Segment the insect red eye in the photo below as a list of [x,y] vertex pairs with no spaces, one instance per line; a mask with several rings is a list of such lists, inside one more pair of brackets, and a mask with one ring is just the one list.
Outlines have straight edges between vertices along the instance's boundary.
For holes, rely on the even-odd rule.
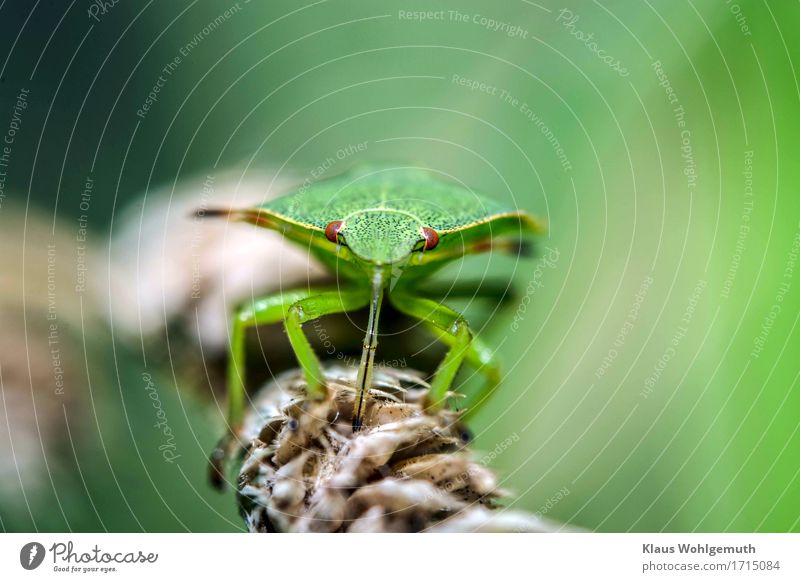
[[338,242],[338,234],[343,224],[343,221],[332,221],[326,226],[325,231],[325,235],[327,239],[334,243]]
[[423,227],[422,232],[425,243],[424,250],[431,250],[437,246],[439,242],[439,237],[438,233],[434,230],[428,227]]

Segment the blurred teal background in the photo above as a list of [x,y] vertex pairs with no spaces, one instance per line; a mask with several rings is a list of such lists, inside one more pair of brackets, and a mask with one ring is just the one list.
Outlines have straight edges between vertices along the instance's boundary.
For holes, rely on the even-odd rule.
[[[527,2],[218,2],[120,3],[106,9],[82,0],[71,4],[7,2],[0,9],[0,134],[20,113],[3,184],[0,219],[19,245],[5,244],[4,304],[24,301],[14,338],[31,345],[34,326],[47,326],[46,244],[59,228],[67,234],[56,250],[64,272],[55,288],[65,371],[63,395],[54,390],[52,373],[37,384],[36,371],[52,365],[52,349],[36,362],[30,349],[0,354],[12,460],[3,471],[0,516],[4,530],[214,531],[242,529],[231,496],[218,496],[204,483],[205,459],[224,423],[205,395],[188,390],[171,357],[143,362],[148,346],[122,341],[102,316],[84,318],[87,300],[76,291],[80,217],[87,214],[86,243],[96,251],[85,273],[107,291],[105,246],[126,206],[146,207],[143,192],[233,168],[244,174],[268,167],[305,176],[342,148],[366,142],[366,149],[333,164],[331,175],[363,161],[402,160],[428,166],[541,216],[550,227],[534,260],[483,257],[452,268],[462,275],[513,276],[523,298],[480,330],[499,347],[506,371],[502,390],[475,419],[476,449],[491,452],[511,436],[513,444],[490,457],[505,486],[516,494],[512,505],[586,528],[604,531],[800,531],[800,362],[800,265],[799,138],[800,5],[774,1]],[[181,457],[164,462],[144,374],[153,379]],[[13,445],[15,422],[34,422],[42,445],[26,452]],[[7,389],[14,356],[22,375],[16,401]],[[24,223],[35,218],[52,229],[32,237]],[[89,210],[80,207],[88,176],[94,183]],[[18,470],[23,452],[39,470]],[[44,412],[27,421],[13,407]],[[158,99],[142,110],[155,86]]]

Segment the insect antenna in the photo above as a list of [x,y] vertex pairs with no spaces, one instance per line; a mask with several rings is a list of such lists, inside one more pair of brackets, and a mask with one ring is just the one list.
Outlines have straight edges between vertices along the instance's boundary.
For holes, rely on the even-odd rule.
[[366,394],[372,383],[375,353],[377,346],[377,325],[384,292],[384,272],[380,269],[376,269],[373,276],[373,288],[369,311],[369,317],[366,334],[364,339],[361,358],[356,381],[356,395],[354,403],[352,426],[354,432],[360,431],[363,421]]
[[230,208],[222,208],[219,207],[215,208],[199,208],[193,211],[191,215],[192,217],[201,219],[208,218],[227,217],[238,213],[238,210]]

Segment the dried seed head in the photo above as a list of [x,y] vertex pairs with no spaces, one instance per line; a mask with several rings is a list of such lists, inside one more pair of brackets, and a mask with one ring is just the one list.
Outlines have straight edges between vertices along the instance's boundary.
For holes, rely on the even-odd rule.
[[327,367],[328,397],[322,401],[306,400],[301,371],[291,371],[279,377],[257,395],[256,406],[247,419],[241,437],[248,445],[237,484],[240,510],[250,531],[398,532],[421,531],[552,531],[560,526],[524,513],[505,510],[497,503],[504,494],[498,487],[492,471],[475,461],[468,447],[469,432],[456,411],[427,412],[423,405],[429,386],[417,372],[377,368],[367,404],[364,429],[354,435],[351,424],[357,370],[343,367]]

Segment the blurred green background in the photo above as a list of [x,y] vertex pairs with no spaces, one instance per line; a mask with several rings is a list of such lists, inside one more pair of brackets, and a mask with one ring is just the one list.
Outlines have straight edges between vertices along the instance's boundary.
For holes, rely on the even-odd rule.
[[[507,372],[501,391],[475,419],[476,449],[486,453],[519,507],[579,526],[604,531],[800,531],[800,360],[798,254],[800,247],[800,86],[798,81],[800,5],[776,1],[508,2],[221,2],[63,3],[15,1],[0,7],[0,134],[15,128],[0,198],[4,235],[3,291],[14,348],[0,354],[5,430],[0,516],[3,530],[224,531],[241,529],[231,494],[219,496],[205,484],[205,459],[224,423],[204,392],[188,390],[176,356],[144,359],[150,344],[124,341],[86,294],[75,289],[81,275],[108,291],[106,243],[119,225],[122,208],[148,208],[143,193],[233,168],[242,174],[269,167],[305,176],[343,147],[365,142],[366,148],[335,163],[330,175],[362,162],[399,159],[431,167],[535,213],[550,225],[534,260],[486,257],[453,267],[453,274],[513,276],[523,298],[481,328],[482,335],[498,346]],[[172,463],[163,458],[145,378],[154,381],[180,457]],[[55,387],[53,344],[48,342],[48,301],[59,302],[57,339],[64,370],[63,391]],[[58,229],[65,233],[55,252],[63,272],[48,282],[48,247]],[[92,256],[83,275],[77,267],[83,227]],[[88,176],[94,181],[89,208],[80,205]],[[160,84],[157,100],[143,111],[149,92]],[[21,434],[28,431],[35,445],[24,448]],[[34,218],[46,226],[39,231],[25,225]],[[8,387],[19,369],[17,393]]]

